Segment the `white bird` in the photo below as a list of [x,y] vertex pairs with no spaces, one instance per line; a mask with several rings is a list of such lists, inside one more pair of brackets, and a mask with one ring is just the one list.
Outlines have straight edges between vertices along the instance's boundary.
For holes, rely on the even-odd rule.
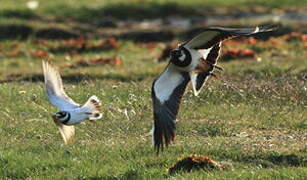
[[191,81],[194,94],[197,96],[201,90],[209,76],[213,74],[214,68],[222,69],[216,65],[220,53],[221,45],[223,40],[238,36],[246,36],[273,31],[277,28],[272,26],[271,27],[255,28],[231,28],[213,27],[205,29],[198,35],[192,39],[180,45],[170,53],[170,61],[165,69],[153,83],[152,88],[153,111],[154,119],[154,125],[153,136],[154,146],[157,152],[163,150],[164,146],[168,146],[175,136],[175,127],[176,117],[178,112],[181,99],[188,83]]
[[88,120],[94,121],[101,118],[103,116],[100,112],[101,103],[99,99],[94,95],[90,97],[86,103],[82,106],[75,102],[69,97],[68,97],[63,88],[62,80],[59,73],[57,69],[47,62],[46,61],[42,61],[45,83],[45,88],[46,94],[51,104],[57,107],[60,111],[52,115],[53,120],[58,127],[65,144],[73,137],[75,133],[75,129],[74,125],[82,122]]

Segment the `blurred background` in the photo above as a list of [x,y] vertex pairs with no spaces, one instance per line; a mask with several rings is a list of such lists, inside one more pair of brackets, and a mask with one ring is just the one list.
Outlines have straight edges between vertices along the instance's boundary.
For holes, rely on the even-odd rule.
[[105,0],[55,0],[51,1],[45,0],[30,1],[24,0],[1,0],[0,13],[0,40],[21,38],[64,39],[76,38],[82,35],[93,38],[113,36],[136,41],[170,41],[178,37],[183,38],[192,34],[197,28],[207,26],[250,26],[273,23],[281,24],[285,27],[280,33],[284,34],[292,31],[307,32],[307,0],[256,0],[252,1],[246,0],[193,0],[189,1],[185,0],[115,0],[111,1]]
[[[272,34],[259,35],[254,39],[249,39],[252,44],[256,39],[265,40],[272,36],[278,37],[286,35],[284,39],[288,40],[299,39],[303,41],[303,46],[306,47],[307,17],[307,0],[256,0],[252,1],[246,0],[138,0],[64,0],[36,0],[32,1],[22,0],[1,0],[0,13],[0,57],[3,61],[0,65],[0,80],[6,81],[15,79],[14,71],[15,67],[29,66],[34,68],[35,64],[22,62],[20,58],[29,60],[45,58],[66,60],[62,66],[74,67],[79,66],[88,66],[92,64],[109,64],[117,66],[123,64],[122,58],[129,61],[129,54],[122,53],[128,43],[137,45],[136,49],[141,47],[151,53],[140,51],[140,59],[153,59],[157,61],[163,61],[167,59],[170,49],[176,47],[178,42],[186,40],[198,34],[206,26],[249,27],[259,25],[280,24],[280,30]],[[243,52],[232,49],[223,53],[222,60],[226,60],[244,57],[256,58],[255,53],[260,51],[256,48],[252,51]],[[277,52],[271,52],[273,56],[280,56]],[[26,68],[22,70],[25,73],[31,69]],[[101,52],[106,58],[101,58]],[[305,55],[305,51],[299,51]]]

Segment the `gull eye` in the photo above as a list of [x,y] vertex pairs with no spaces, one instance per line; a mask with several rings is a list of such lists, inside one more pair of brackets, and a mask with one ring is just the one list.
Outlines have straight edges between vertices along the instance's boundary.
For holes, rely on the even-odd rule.
[[58,113],[60,117],[61,118],[66,116],[66,112],[60,112]]

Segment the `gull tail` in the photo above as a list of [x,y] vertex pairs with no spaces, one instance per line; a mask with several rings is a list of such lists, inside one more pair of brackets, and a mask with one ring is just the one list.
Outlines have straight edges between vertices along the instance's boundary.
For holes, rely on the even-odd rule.
[[101,103],[97,96],[93,95],[94,96],[91,96],[88,100],[82,107],[82,109],[84,109],[86,113],[87,115],[88,113],[89,119],[90,120],[96,120],[102,118],[102,113],[100,111],[101,107]]

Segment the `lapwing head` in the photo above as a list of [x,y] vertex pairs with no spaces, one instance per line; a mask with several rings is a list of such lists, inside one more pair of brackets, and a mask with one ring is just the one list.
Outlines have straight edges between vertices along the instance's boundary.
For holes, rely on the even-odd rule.
[[190,65],[192,61],[192,57],[190,52],[189,51],[189,50],[182,46],[179,46],[178,48],[171,51],[170,54],[170,62],[177,66],[182,67],[182,68],[186,67]]
[[59,111],[61,112],[58,112],[52,115],[53,120],[59,122],[64,123],[62,124],[66,124],[69,120],[70,118],[70,114],[68,112],[64,111]]

